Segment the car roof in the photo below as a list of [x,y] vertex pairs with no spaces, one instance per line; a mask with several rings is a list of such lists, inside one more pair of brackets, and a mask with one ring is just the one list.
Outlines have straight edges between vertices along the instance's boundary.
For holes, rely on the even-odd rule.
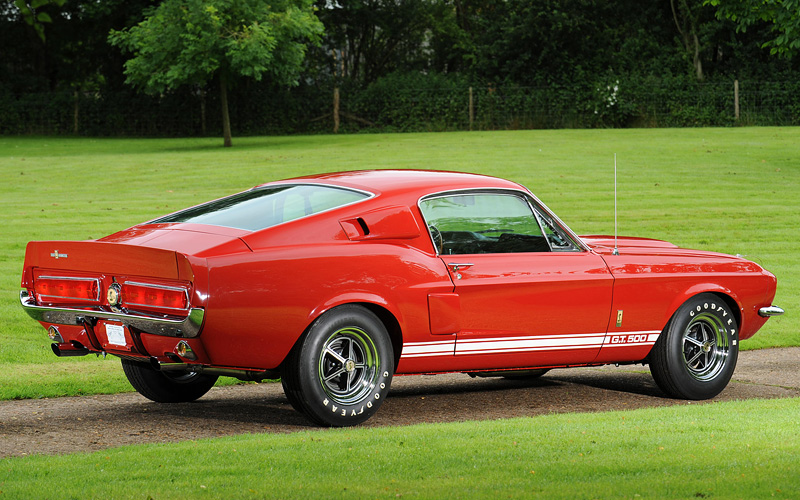
[[509,189],[519,190],[524,188],[518,184],[504,179],[478,174],[457,172],[422,170],[363,170],[357,171],[328,173],[295,178],[269,183],[264,185],[271,185],[287,183],[317,183],[352,188],[372,192],[376,194],[387,193],[424,194],[451,190],[480,188]]

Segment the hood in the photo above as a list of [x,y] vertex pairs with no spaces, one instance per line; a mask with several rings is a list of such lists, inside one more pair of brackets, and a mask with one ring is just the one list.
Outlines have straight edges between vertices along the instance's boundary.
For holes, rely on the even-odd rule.
[[614,236],[604,235],[589,235],[587,236],[580,236],[581,240],[587,245],[598,253],[602,254],[613,251],[615,245],[620,249],[639,249],[678,248],[677,246],[666,241],[654,239],[634,237],[618,237],[615,242]]
[[645,238],[627,237],[617,237],[618,255],[614,255],[615,240],[613,236],[594,236],[581,236],[581,238],[593,251],[602,256],[612,273],[617,274],[633,274],[645,272],[672,273],[693,273],[722,272],[739,273],[764,271],[759,265],[742,257],[709,251],[682,248],[665,241]]

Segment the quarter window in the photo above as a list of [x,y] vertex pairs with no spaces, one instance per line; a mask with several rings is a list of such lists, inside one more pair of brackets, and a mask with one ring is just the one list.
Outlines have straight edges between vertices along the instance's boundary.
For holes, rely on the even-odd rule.
[[213,225],[255,231],[359,201],[371,197],[367,193],[329,186],[309,185],[281,185],[257,188],[194,207],[151,221],[150,224],[165,223],[192,223]]

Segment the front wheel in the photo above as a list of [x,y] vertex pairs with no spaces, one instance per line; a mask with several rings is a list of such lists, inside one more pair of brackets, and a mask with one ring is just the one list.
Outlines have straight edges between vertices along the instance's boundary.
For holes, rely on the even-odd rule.
[[145,363],[121,359],[123,370],[131,385],[143,396],[155,402],[167,403],[188,402],[193,401],[203,396],[213,387],[217,380],[217,376],[208,375],[192,372],[160,372]]
[[658,386],[671,397],[695,400],[710,399],[717,395],[726,387],[732,376],[738,357],[738,323],[729,306],[718,296],[711,294],[701,294],[690,299],[679,308],[654,346],[649,358],[650,370]]
[[294,348],[284,363],[282,371],[282,382],[284,390],[292,406],[318,424],[328,426],[350,426],[363,422],[374,414],[388,394],[394,369],[394,359],[392,345],[387,331],[382,322],[369,310],[357,305],[347,305],[331,310],[316,320]]

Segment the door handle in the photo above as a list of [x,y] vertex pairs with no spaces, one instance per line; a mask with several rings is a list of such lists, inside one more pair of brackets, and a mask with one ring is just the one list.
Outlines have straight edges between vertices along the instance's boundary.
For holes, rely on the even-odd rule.
[[469,263],[448,263],[447,266],[451,268],[454,272],[456,272],[462,269],[466,269],[473,266],[475,264]]
[[462,279],[462,276],[459,271],[463,269],[466,269],[475,265],[471,263],[447,263],[447,266],[451,269],[454,274],[454,277],[458,280]]

